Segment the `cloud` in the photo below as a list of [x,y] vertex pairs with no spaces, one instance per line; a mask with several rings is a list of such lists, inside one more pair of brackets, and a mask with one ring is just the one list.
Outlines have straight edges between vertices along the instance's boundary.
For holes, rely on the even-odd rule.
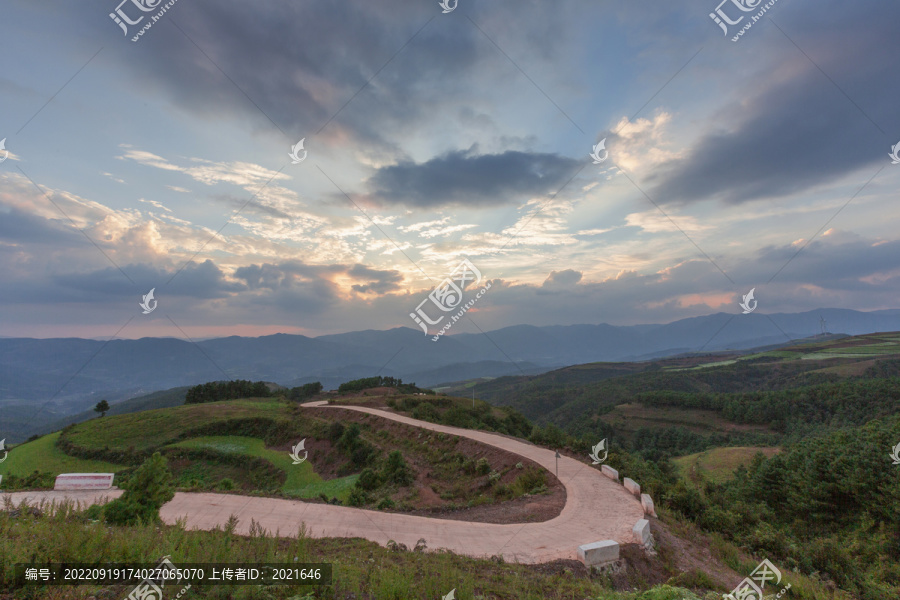
[[353,284],[352,289],[357,292],[363,294],[371,293],[381,295],[402,289],[399,284],[403,282],[403,277],[401,273],[397,271],[385,271],[377,270],[360,264],[356,264],[346,272],[351,278],[368,282],[364,284]]
[[397,204],[425,208],[453,205],[484,208],[494,207],[557,192],[577,170],[580,162],[560,155],[508,151],[498,154],[475,154],[475,150],[450,152],[421,163],[406,161],[380,169],[367,182],[373,198],[382,204]]
[[887,23],[900,17],[900,7],[890,5],[878,21],[855,10],[836,32],[834,24],[814,36],[798,36],[796,42],[816,64],[791,45],[786,45],[779,63],[766,62],[766,71],[755,74],[754,85],[740,88],[748,93],[719,108],[705,131],[682,156],[663,164],[648,180],[653,185],[650,195],[659,201],[687,203],[712,198],[731,204],[785,196],[816,188],[867,167],[872,175],[879,164],[884,164],[889,144],[881,130],[893,126],[893,132],[900,126],[894,105],[900,90],[900,70],[894,52],[883,46],[885,40],[896,38]]
[[571,288],[582,280],[583,275],[581,272],[570,269],[560,271],[552,271],[542,285],[542,288],[548,289],[559,288]]

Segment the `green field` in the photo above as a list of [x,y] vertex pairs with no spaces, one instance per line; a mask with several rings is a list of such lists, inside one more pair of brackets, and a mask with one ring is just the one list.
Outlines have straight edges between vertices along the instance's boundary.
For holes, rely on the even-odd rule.
[[719,484],[732,479],[734,471],[740,466],[748,464],[759,451],[767,457],[771,457],[781,450],[776,447],[722,447],[673,459],[674,463],[683,477],[693,480],[698,479],[707,479]]
[[57,475],[62,473],[85,472],[117,472],[127,467],[101,461],[81,459],[67,455],[57,448],[55,444],[61,432],[57,432],[17,446],[9,453],[8,457],[0,466],[0,475],[9,475],[26,476],[36,471],[47,472]]
[[286,405],[280,399],[262,398],[187,405],[89,420],[76,426],[68,435],[69,440],[81,447],[89,449],[116,448],[126,449],[132,448],[136,451],[148,450],[174,440],[186,431],[215,422],[243,418],[275,418],[288,416]]
[[285,472],[287,477],[282,490],[285,494],[302,498],[317,497],[322,494],[342,500],[347,496],[359,475],[353,475],[337,479],[325,481],[314,471],[311,463],[304,461],[296,466],[287,452],[267,449],[261,439],[239,436],[205,436],[182,441],[165,446],[171,448],[175,447],[213,450],[219,452],[255,456],[266,460]]

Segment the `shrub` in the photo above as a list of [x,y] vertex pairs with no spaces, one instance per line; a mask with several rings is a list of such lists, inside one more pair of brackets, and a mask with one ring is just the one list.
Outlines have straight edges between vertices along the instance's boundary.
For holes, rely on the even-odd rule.
[[545,471],[533,467],[529,467],[516,479],[513,485],[517,494],[536,493],[542,488],[546,489],[546,475]]
[[500,484],[494,488],[493,493],[494,497],[498,499],[508,499],[513,497],[514,493],[511,487],[505,484]]
[[414,408],[411,413],[411,416],[416,419],[430,421],[437,421],[439,418],[439,414],[433,405],[424,401]]
[[393,508],[395,505],[394,501],[389,498],[382,498],[377,505],[377,509],[382,510]]
[[480,475],[485,475],[489,473],[491,469],[489,463],[486,458],[481,458],[476,462],[475,469],[476,473]]
[[354,487],[351,491],[347,499],[347,505],[353,507],[359,507],[364,505],[368,502],[368,498],[366,493],[358,487]]
[[359,438],[361,430],[359,425],[356,423],[352,423],[347,427],[342,429],[342,433],[336,444],[339,448],[347,452],[352,453],[360,442]]
[[233,480],[229,478],[224,478],[218,482],[218,488],[222,490],[232,490],[235,488],[235,484]]
[[356,483],[357,486],[364,490],[369,491],[375,490],[381,483],[377,474],[371,468],[366,468],[361,473]]
[[679,480],[665,496],[665,500],[670,507],[680,512],[686,517],[692,520],[696,520],[706,511],[706,504],[700,492],[694,488],[690,487],[683,481]]
[[329,440],[332,444],[336,444],[341,438],[343,434],[345,429],[344,425],[340,422],[332,422],[328,429],[327,436]]
[[443,416],[442,422],[448,425],[458,427],[467,428],[471,426],[473,420],[472,417],[466,409],[459,407],[455,407],[446,411]]
[[384,466],[384,479],[389,482],[402,486],[409,486],[413,481],[413,475],[411,470],[406,463],[402,455],[398,450],[394,450],[389,455]]
[[134,472],[125,484],[120,484],[125,490],[122,496],[106,505],[104,515],[109,523],[122,525],[153,522],[159,520],[159,508],[174,497],[171,473],[167,467],[167,460],[157,451]]
[[368,444],[361,442],[353,451],[351,455],[351,462],[355,465],[361,467],[369,463],[374,452],[374,448]]
[[[121,497],[107,504],[104,508],[104,515],[106,522],[115,525],[136,525],[134,524],[153,522],[153,515],[146,507],[142,507],[133,501],[125,500]],[[158,511],[156,515],[158,518]]]

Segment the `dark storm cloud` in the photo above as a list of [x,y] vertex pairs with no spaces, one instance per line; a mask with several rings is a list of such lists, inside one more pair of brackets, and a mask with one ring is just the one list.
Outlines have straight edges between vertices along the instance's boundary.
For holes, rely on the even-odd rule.
[[250,290],[269,290],[274,291],[311,285],[325,282],[329,287],[333,285],[329,278],[339,275],[345,275],[356,281],[361,281],[366,283],[353,285],[352,289],[362,293],[368,292],[382,294],[400,289],[399,283],[404,279],[400,272],[392,270],[379,270],[361,264],[349,265],[310,265],[297,261],[285,261],[277,264],[265,263],[260,265],[254,264],[238,268],[235,272],[235,277],[244,281]]
[[[814,284],[827,289],[858,292],[862,290],[881,291],[886,287],[895,287],[898,278],[893,276],[894,286],[886,286],[885,275],[900,269],[900,241],[874,243],[858,236],[839,233],[814,241],[797,254],[798,248],[792,245],[760,249],[759,260],[768,265],[778,268],[783,265],[787,265],[777,280],[797,280],[802,283]],[[871,283],[865,279],[881,274]]]
[[123,276],[122,270],[134,281],[138,288],[145,291],[155,287],[160,292],[164,289],[166,294],[206,299],[223,297],[229,293],[243,289],[243,285],[227,282],[223,272],[210,259],[201,263],[189,262],[179,272],[176,268],[166,269],[159,269],[146,264],[131,264],[123,266],[121,272],[118,268],[112,267],[87,273],[54,275],[53,279],[55,283],[62,287],[83,292],[101,294],[107,296],[129,296],[134,294],[134,286]]
[[484,207],[491,207],[522,200],[523,196],[538,196],[558,191],[577,169],[580,161],[553,154],[544,154],[507,151],[501,154],[477,155],[469,151],[454,151],[419,164],[408,161],[379,169],[367,183],[373,197],[378,203],[425,207],[435,207],[450,204]]
[[326,265],[322,266],[308,265],[299,261],[291,260],[275,264],[265,263],[260,265],[253,264],[236,269],[235,277],[244,281],[251,290],[266,289],[275,290],[281,288],[291,287],[300,283],[316,280],[328,275],[343,272],[346,268],[339,265]]
[[41,244],[56,245],[62,247],[79,246],[90,243],[83,235],[65,224],[0,204],[0,240],[6,243]]
[[240,268],[235,271],[235,277],[246,282],[251,294],[237,298],[234,305],[252,309],[268,307],[288,312],[301,312],[307,314],[319,314],[340,304],[339,289],[327,276],[346,270],[340,266],[325,266],[321,267],[303,264],[299,261],[287,261],[277,264],[255,264]]
[[365,284],[353,284],[352,289],[360,293],[373,293],[381,295],[389,292],[396,291],[401,289],[399,284],[403,282],[403,277],[401,273],[397,271],[384,271],[371,268],[361,264],[357,264],[347,271],[347,274],[357,280],[365,281]]
[[895,58],[900,50],[892,24],[900,20],[900,5],[878,7],[878,15],[845,6],[846,18],[819,27],[810,27],[805,10],[802,20],[783,13],[784,27],[794,41],[821,67],[821,71],[778,31],[772,29],[783,64],[771,63],[757,75],[746,96],[710,116],[720,126],[696,142],[686,158],[665,164],[650,180],[655,184],[652,195],[662,201],[690,202],[714,197],[731,204],[786,195],[813,188],[868,166],[873,174],[879,164],[889,164],[887,153],[900,134],[900,117],[896,110],[896,99],[900,93],[900,63]]
[[[436,6],[413,4],[402,0],[329,2],[325,0],[290,2],[260,0],[250,3],[233,0],[194,0],[177,4],[163,19],[177,23],[178,29],[166,23],[153,29],[139,44],[144,47],[138,59],[134,52],[118,55],[138,88],[154,94],[161,92],[182,109],[207,119],[227,113],[250,119],[259,127],[274,131],[271,121],[290,136],[312,135],[350,101],[332,125],[350,130],[358,142],[379,143],[389,123],[401,128],[431,113],[441,98],[461,93],[457,80],[477,62],[476,43],[481,34],[462,22],[434,21],[411,39],[439,11]],[[313,139],[307,139],[307,148],[314,148]]]

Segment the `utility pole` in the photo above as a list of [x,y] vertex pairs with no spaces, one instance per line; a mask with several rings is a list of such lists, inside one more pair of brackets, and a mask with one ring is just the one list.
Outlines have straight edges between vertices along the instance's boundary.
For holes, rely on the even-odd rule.
[[555,453],[556,463],[556,474],[558,480],[558,463],[560,456],[560,454],[558,450],[557,449]]

